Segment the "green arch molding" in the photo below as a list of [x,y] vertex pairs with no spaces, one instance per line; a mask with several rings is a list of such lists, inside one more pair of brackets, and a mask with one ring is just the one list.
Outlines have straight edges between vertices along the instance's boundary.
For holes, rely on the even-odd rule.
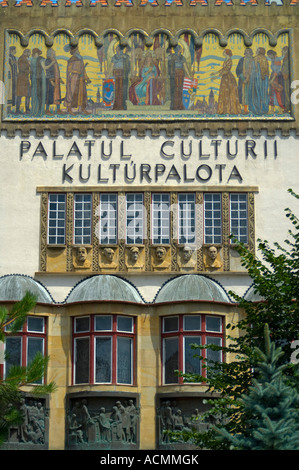
[[[3,114],[3,121],[91,121],[146,121],[257,120],[294,121],[290,97],[292,73],[292,31],[286,27],[273,33],[264,28],[257,28],[248,33],[238,28],[233,28],[224,33],[214,28],[207,28],[200,31],[188,28],[180,28],[175,33],[165,28],[157,28],[149,33],[139,28],[133,28],[124,33],[114,28],[106,29],[100,33],[88,28],[81,29],[74,34],[68,29],[58,28],[50,34],[39,28],[33,28],[26,34],[16,29],[7,29],[5,37],[4,83],[7,91],[7,100]],[[22,55],[27,48],[27,57]]]
[[131,35],[138,33],[142,35],[146,38],[148,48],[152,45],[155,36],[159,34],[165,34],[174,45],[176,45],[181,34],[190,34],[194,39],[196,46],[200,47],[205,36],[209,34],[213,34],[217,36],[221,47],[226,47],[229,37],[234,34],[242,35],[246,46],[251,47],[254,36],[260,33],[265,34],[269,39],[269,45],[275,48],[279,36],[285,33],[290,34],[290,29],[286,28],[280,29],[275,34],[264,28],[256,28],[249,34],[238,28],[233,28],[224,33],[214,28],[209,28],[205,29],[199,33],[193,29],[187,28],[181,28],[175,34],[164,28],[158,28],[149,33],[139,28],[130,28],[125,35],[115,28],[110,28],[105,30],[100,34],[89,28],[82,28],[75,35],[69,30],[61,28],[56,29],[50,34],[39,28],[34,28],[25,34],[16,29],[7,29],[5,33],[19,36],[22,47],[28,47],[30,37],[35,34],[39,34],[45,38],[45,43],[47,47],[52,47],[54,39],[58,34],[64,34],[68,36],[72,45],[77,45],[80,37],[85,34],[91,35],[94,38],[96,47],[102,47],[104,38],[108,34],[114,34],[124,41],[124,45]]

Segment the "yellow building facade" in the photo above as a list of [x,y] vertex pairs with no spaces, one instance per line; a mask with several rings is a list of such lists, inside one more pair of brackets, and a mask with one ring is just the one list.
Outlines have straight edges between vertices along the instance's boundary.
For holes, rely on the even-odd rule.
[[[163,366],[163,355],[167,352],[164,341],[177,339],[178,331],[182,340],[190,338],[189,343],[201,344],[204,329],[209,330],[208,337],[213,337],[212,328],[202,323],[216,321],[214,330],[218,330],[214,337],[225,340],[224,332],[225,324],[239,321],[241,313],[236,305],[230,303],[224,289],[205,277],[204,283],[199,275],[189,275],[183,280],[179,277],[166,284],[169,291],[164,297],[163,286],[157,297],[157,303],[145,303],[136,291],[132,293],[133,286],[122,279],[109,275],[89,277],[74,287],[66,303],[56,304],[38,301],[36,308],[28,317],[45,320],[47,353],[50,357],[47,379],[55,382],[57,389],[51,396],[41,399],[44,409],[44,431],[48,441],[40,439],[36,442],[28,440],[19,445],[31,449],[37,446],[54,450],[71,449],[87,450],[91,449],[118,450],[193,448],[187,445],[175,446],[164,439],[163,430],[169,429],[164,425],[163,408],[166,403],[172,408],[180,409],[184,418],[184,425],[196,428],[195,414],[206,409],[203,400],[211,395],[207,391],[207,384],[185,383],[174,373],[175,367],[188,368],[188,363],[182,355],[188,352],[187,346],[179,358],[172,354],[172,370]],[[133,377],[123,376],[118,364],[112,363],[111,378],[83,378],[89,374],[94,375],[98,366],[94,364],[92,356],[84,357],[83,366],[77,366],[76,345],[78,338],[91,342],[94,335],[96,339],[111,338],[110,325],[105,331],[95,328],[95,320],[106,321],[111,318],[131,320],[133,324],[132,365],[130,369]],[[2,278],[2,290],[7,296],[18,289],[20,295],[28,291],[45,294],[44,287],[38,284],[34,286],[34,279],[25,276],[9,275]],[[212,300],[183,299],[173,300],[180,287],[171,285],[173,281],[183,282],[197,294],[199,290],[218,291]],[[121,427],[114,429],[113,412],[116,402],[122,411],[121,404],[130,416],[130,424],[125,426],[126,434]],[[123,291],[127,290],[128,300],[121,294],[122,299],[109,298],[109,285],[111,281],[116,294],[118,281]],[[106,417],[111,418],[106,436],[99,420],[100,411],[104,407]],[[77,301],[82,295],[81,287],[85,283],[84,292],[88,294],[90,280],[95,284],[90,291],[94,294],[93,300]],[[81,435],[82,425],[74,428],[74,422],[81,420],[84,409],[87,417],[85,435]],[[18,448],[17,430],[12,428],[9,448],[14,449]],[[30,386],[23,390],[28,393],[27,404],[28,413],[36,404],[36,399],[30,398]],[[103,282],[107,293],[96,299]],[[87,322],[84,333],[76,334],[76,329]],[[129,334],[119,329],[118,338],[128,338]],[[199,322],[202,324],[195,330],[191,325]],[[168,323],[172,329],[170,333],[165,333]],[[171,326],[177,321],[185,326]],[[34,333],[28,333],[28,338],[34,338]],[[132,409],[130,413],[127,409],[131,403]],[[129,370],[125,362],[122,367]],[[9,309],[11,302],[5,304]],[[207,424],[199,425],[204,429]],[[122,360],[118,356],[115,362]],[[81,347],[80,353],[85,354]],[[171,299],[167,298],[171,292]]]
[[[178,1],[180,0],[22,1],[0,1],[1,118],[0,155],[2,183],[0,190],[0,304],[9,308],[29,290],[37,296],[37,303],[19,334],[6,337],[5,350],[8,358],[0,363],[0,373],[5,377],[13,364],[27,365],[37,351],[50,357],[46,380],[56,382],[57,391],[37,400],[30,394],[31,386],[24,388],[24,425],[11,429],[5,448],[16,450],[154,450],[193,449],[191,444],[172,442],[166,431],[206,429],[209,424],[196,419],[206,408],[205,399],[212,397],[208,390],[208,378],[200,360],[194,356],[193,344],[227,345],[226,325],[237,323],[243,314],[229,292],[258,301],[231,237],[231,233],[255,254],[257,237],[280,243],[289,229],[283,211],[292,206],[287,189],[298,190],[298,63],[296,48],[299,38],[297,1]],[[204,383],[185,382],[178,372],[204,374]],[[202,353],[207,360],[228,361],[232,358],[207,349]]]

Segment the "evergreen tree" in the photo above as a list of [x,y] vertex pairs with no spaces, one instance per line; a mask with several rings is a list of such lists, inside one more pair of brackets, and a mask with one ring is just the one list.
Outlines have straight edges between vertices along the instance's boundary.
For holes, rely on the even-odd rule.
[[[21,424],[23,420],[23,417],[19,410],[19,406],[22,398],[22,387],[29,384],[33,384],[45,377],[49,358],[38,353],[27,367],[17,366],[12,366],[5,378],[0,377],[0,445],[7,440],[8,433],[10,426]],[[12,335],[18,332],[22,327],[26,319],[29,312],[33,310],[36,304],[36,297],[28,292],[20,301],[15,303],[10,310],[0,306],[0,343],[4,343],[6,338],[7,333]],[[55,390],[55,385],[53,381],[46,385],[35,385],[31,387],[30,394],[36,397],[51,393]]]
[[[256,348],[262,349],[264,342],[264,327],[267,323],[271,332],[271,341],[285,353],[278,358],[278,365],[285,364],[283,372],[290,386],[298,385],[298,365],[291,363],[293,342],[298,339],[299,311],[299,220],[290,209],[286,209],[286,216],[291,222],[293,229],[288,231],[288,237],[285,241],[285,247],[275,242],[272,248],[267,241],[258,240],[257,249],[257,255],[250,252],[247,246],[234,239],[235,246],[241,257],[243,265],[247,270],[252,280],[254,289],[264,300],[257,302],[246,300],[233,292],[229,292],[244,312],[244,316],[234,324],[227,324],[227,346],[221,347],[213,345],[205,346],[194,346],[194,351],[203,360],[203,366],[207,371],[209,392],[217,394],[219,398],[206,399],[207,410],[202,416],[202,421],[212,423],[225,429],[230,435],[245,435],[250,417],[241,396],[248,393],[249,387],[255,378],[257,364],[260,359]],[[217,450],[224,450],[229,449],[230,444],[228,440],[216,440],[215,428],[210,428],[205,432],[197,432],[185,433],[183,438],[196,444],[198,448]],[[221,363],[210,361],[206,364],[199,352],[204,348],[221,349],[224,355],[230,355],[230,361]],[[205,377],[193,374],[182,374],[185,382],[205,382]],[[233,330],[243,332],[238,335],[232,335]],[[299,199],[293,191],[289,190],[292,196]]]
[[265,329],[265,352],[262,352],[259,348],[255,348],[259,361],[256,371],[258,375],[252,382],[248,394],[241,397],[245,411],[250,418],[247,421],[247,427],[243,434],[231,435],[224,429],[216,429],[221,434],[222,438],[229,441],[235,449],[244,450],[299,450],[299,392],[293,387],[291,387],[285,383],[285,378],[283,372],[287,365],[278,365],[280,359],[283,355],[282,349],[271,342],[267,326]]

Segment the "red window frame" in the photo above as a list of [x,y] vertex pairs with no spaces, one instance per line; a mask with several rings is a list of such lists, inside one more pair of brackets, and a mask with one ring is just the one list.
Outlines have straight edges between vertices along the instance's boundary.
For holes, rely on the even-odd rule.
[[[90,315],[84,315],[73,317],[72,332],[72,385],[97,384],[104,384],[108,385],[112,384],[125,385],[131,386],[136,384],[136,324],[135,317],[129,315],[109,314],[92,314]],[[108,337],[112,338],[112,347],[111,382],[95,382],[95,339],[98,337]],[[117,339],[120,337],[124,337],[132,339],[132,383],[123,383],[117,381]],[[75,380],[75,340],[79,338],[89,338],[89,382],[77,383]],[[103,316],[108,316],[112,317],[112,330],[96,330],[95,325],[95,321],[96,317],[100,317]],[[126,317],[133,320],[133,332],[128,332],[117,330],[117,317]],[[77,318],[89,318],[89,331],[79,332],[75,332],[75,323]]]
[[[21,339],[21,354],[20,356],[21,360],[19,365],[23,367],[28,367],[28,338],[39,338],[43,339],[43,355],[46,356],[47,352],[47,324],[46,317],[40,317],[42,316],[35,317],[29,314],[21,330],[12,334],[8,329],[5,333],[6,338],[11,337],[11,338],[20,337]],[[43,332],[40,332],[28,330],[28,318],[41,318],[43,321]],[[5,377],[5,358],[3,364],[0,363],[0,377]],[[43,377],[42,382],[43,384],[45,381],[45,377]],[[4,345],[4,352],[5,350],[5,343]]]
[[[161,383],[164,385],[182,385],[184,382],[184,377],[178,376],[177,382],[165,382],[164,341],[167,338],[178,338],[178,370],[186,373],[184,363],[184,338],[189,337],[199,337],[201,340],[200,345],[205,345],[207,337],[221,338],[223,347],[225,339],[224,332],[224,316],[220,315],[206,314],[198,314],[194,315],[182,314],[175,315],[163,316],[161,319],[161,365],[162,363],[161,372]],[[199,316],[201,319],[201,326],[200,330],[188,330],[184,329],[184,318],[189,316]],[[206,321],[207,317],[216,317],[221,319],[221,332],[208,331],[206,327]],[[164,332],[164,319],[178,317],[178,329],[170,332]],[[207,353],[207,349],[202,349],[198,351],[194,350],[194,354],[199,354],[203,357],[203,361],[205,361]],[[206,369],[202,367],[201,375],[206,378]],[[224,359],[222,351],[221,350],[221,363]]]

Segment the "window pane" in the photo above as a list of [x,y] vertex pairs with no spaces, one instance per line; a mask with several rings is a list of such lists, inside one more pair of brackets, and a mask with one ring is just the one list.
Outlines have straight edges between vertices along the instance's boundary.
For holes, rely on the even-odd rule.
[[111,337],[97,337],[96,340],[95,365],[95,381],[99,383],[111,383],[112,356],[112,352],[111,347],[112,341]]
[[65,223],[66,203],[65,194],[49,194],[48,203],[49,203],[48,220],[48,244],[65,244]]
[[132,366],[133,362],[132,357],[132,349],[133,341],[131,338],[119,337],[117,339],[117,383],[130,384],[133,382],[132,377]]
[[81,332],[85,332],[89,331],[89,321],[90,321],[89,317],[82,317],[80,318],[76,318],[75,321],[75,332],[77,333]]
[[80,245],[87,244],[91,244],[91,237],[92,215],[92,198],[91,194],[75,194],[74,199],[74,220],[75,232],[74,243]]
[[111,331],[112,329],[112,316],[110,315],[104,315],[102,316],[97,316],[95,319],[95,330],[98,331]]
[[27,364],[30,364],[38,352],[43,354],[43,338],[28,337],[27,350]]
[[129,332],[133,332],[133,318],[129,317],[118,316],[117,319],[117,329],[118,331]]
[[100,244],[117,244],[117,194],[101,194],[100,197]]
[[178,331],[179,320],[178,317],[165,317],[163,320],[163,331],[165,332]]
[[192,194],[178,194],[178,223],[179,235],[178,240],[180,244],[189,243],[195,243],[195,196],[192,192]]
[[[27,365],[29,365],[34,359],[37,353],[41,353],[43,354],[44,345],[44,341],[42,338],[28,337],[27,344]],[[42,383],[42,377],[37,379],[34,383]]]
[[33,317],[28,317],[27,320],[27,331],[34,332],[39,332],[43,333],[44,331],[44,320],[43,318]]
[[207,331],[220,332],[222,331],[222,321],[221,317],[207,316],[206,319],[206,329]]
[[89,369],[90,365],[89,350],[89,338],[77,338],[75,341],[75,383],[79,384],[80,383],[89,383]]
[[[207,359],[208,363],[210,361],[221,362],[222,352],[220,351],[214,351],[211,349],[207,349]],[[208,336],[206,338],[206,344],[213,344],[217,346],[221,346],[221,338]]]
[[189,337],[189,336],[184,338],[184,372],[187,373],[201,374],[201,360],[197,357],[193,357],[196,355],[201,355],[200,350],[196,350],[190,347],[193,344],[201,345],[201,338],[199,337]]
[[19,337],[7,337],[5,343],[5,358],[6,370],[6,374],[7,376],[9,372],[11,367],[15,365],[21,365],[21,338]]
[[189,331],[197,330],[201,330],[201,316],[196,315],[192,316],[194,315],[190,316],[184,316],[184,330]]
[[248,243],[248,225],[247,202],[247,194],[230,194],[230,229],[232,233],[240,242],[244,243]]
[[126,227],[127,233],[126,240],[127,244],[139,244],[143,243],[143,216],[144,218],[143,209],[143,193],[135,193],[131,194],[126,194]]
[[164,384],[171,383],[178,383],[178,375],[174,372],[179,369],[178,357],[179,359],[178,352],[178,338],[165,338],[164,341]]
[[153,194],[152,199],[152,240],[154,244],[168,244],[170,241],[170,198],[169,194]]
[[216,243],[218,244],[222,242],[221,229],[222,222],[221,213],[221,194],[217,193],[213,193],[209,194],[204,194],[204,228],[205,226],[204,235],[205,243]]

